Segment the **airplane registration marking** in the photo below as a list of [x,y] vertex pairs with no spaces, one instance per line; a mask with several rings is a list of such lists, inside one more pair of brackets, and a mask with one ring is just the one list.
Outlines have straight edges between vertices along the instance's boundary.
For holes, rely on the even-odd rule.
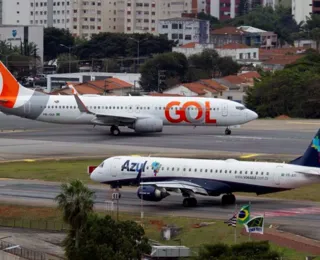
[[[202,121],[207,124],[216,124],[216,119],[211,119],[210,116],[210,112],[211,108],[210,103],[209,101],[206,101],[204,107],[202,103],[194,101],[188,101],[183,104],[181,108],[180,109],[181,103],[180,101],[171,101],[166,105],[165,110],[165,116],[168,121],[172,123],[179,123],[184,122],[193,123],[197,122]],[[197,112],[197,113],[196,117],[190,115],[190,107],[195,107]],[[179,117],[177,118],[173,118],[171,114],[170,115],[170,111],[174,111],[176,117],[177,116]],[[173,108],[176,107],[176,109],[170,109]]]
[[306,215],[311,214],[319,214],[320,212],[320,208],[318,207],[308,207],[304,208],[292,208],[280,210],[269,211],[263,212],[264,211],[258,212],[252,212],[252,215],[255,216],[261,215],[265,214],[266,217],[271,217],[292,216],[306,214]]

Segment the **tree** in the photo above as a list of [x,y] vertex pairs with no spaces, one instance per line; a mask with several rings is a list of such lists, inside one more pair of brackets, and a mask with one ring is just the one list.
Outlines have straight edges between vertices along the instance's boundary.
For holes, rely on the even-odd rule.
[[[152,247],[148,244],[148,240],[145,236],[143,228],[139,225],[132,221],[116,222],[109,216],[101,217],[96,214],[91,214],[80,233],[79,251],[75,247],[72,238],[68,236],[66,242],[66,254],[69,259],[74,259],[83,260],[87,259],[98,260],[116,260],[141,259],[142,253],[150,253]],[[81,251],[81,255],[77,253]]]
[[226,260],[254,260],[258,259],[271,260],[276,260],[280,258],[280,254],[275,251],[272,251],[268,241],[261,241],[257,242],[247,242],[239,244],[231,245],[231,246],[221,243],[210,245],[205,245],[201,248],[198,256],[196,259],[203,259]]
[[166,82],[167,84],[163,85],[162,90],[167,89],[165,88],[172,87],[168,83],[170,80],[173,83],[172,79],[178,79],[174,81],[175,82],[182,82],[183,79],[188,69],[188,61],[184,54],[174,52],[170,53],[158,54],[152,58],[148,60],[142,65],[140,69],[141,76],[139,82],[141,87],[146,91],[157,91],[158,89],[159,78],[161,75],[165,76]]
[[188,77],[190,81],[194,81],[205,78],[218,77],[223,77],[231,74],[235,74],[239,71],[240,67],[231,57],[220,57],[218,53],[214,50],[209,49],[205,49],[202,53],[191,55],[188,60],[189,62],[189,76],[193,74],[192,78]]
[[260,117],[274,117],[285,114],[291,117],[314,118],[320,118],[320,111],[316,108],[320,106],[320,55],[310,54],[312,55],[307,55],[293,64],[286,66],[286,68],[280,71],[262,76],[261,80],[256,82],[255,83],[253,88],[249,88],[245,100],[246,104],[249,108],[254,110],[258,113]]
[[60,29],[55,27],[49,27],[44,29],[44,60],[49,61],[57,58],[59,54],[68,52],[68,48],[64,47],[63,45],[67,46],[68,47],[74,46],[75,42],[75,39],[68,30],[64,29]]
[[70,244],[70,236],[75,242],[75,248],[78,249],[79,245],[80,234],[82,229],[87,222],[89,214],[93,211],[94,197],[94,193],[90,190],[79,180],[74,180],[69,183],[65,183],[61,185],[61,194],[57,195],[55,199],[58,203],[58,208],[62,211],[63,215],[63,219],[66,223],[70,225],[69,242]]
[[67,73],[72,72],[70,73],[78,72],[79,62],[79,60],[77,56],[66,54],[62,54],[57,57],[57,72],[60,73]]

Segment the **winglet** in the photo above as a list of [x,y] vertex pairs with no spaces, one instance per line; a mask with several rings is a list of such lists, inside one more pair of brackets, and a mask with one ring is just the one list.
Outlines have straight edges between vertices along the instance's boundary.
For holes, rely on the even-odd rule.
[[83,113],[94,114],[94,113],[88,110],[88,109],[81,100],[78,95],[75,94],[74,96],[78,106],[79,110]]
[[72,90],[72,94],[75,95],[79,95],[79,94],[76,89],[75,89],[73,85],[69,84],[71,85],[68,84],[67,86]]

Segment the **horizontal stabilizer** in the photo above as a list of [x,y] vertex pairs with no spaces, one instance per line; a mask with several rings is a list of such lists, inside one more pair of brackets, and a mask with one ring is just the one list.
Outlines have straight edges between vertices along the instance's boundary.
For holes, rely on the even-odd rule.
[[0,98],[0,103],[7,103],[8,101],[9,100],[1,99]]

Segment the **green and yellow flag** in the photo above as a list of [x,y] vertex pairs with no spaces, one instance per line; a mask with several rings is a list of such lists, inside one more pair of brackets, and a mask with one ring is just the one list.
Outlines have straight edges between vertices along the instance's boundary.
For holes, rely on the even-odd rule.
[[238,223],[243,224],[247,223],[250,219],[250,205],[246,205],[242,206],[242,207],[238,213]]

